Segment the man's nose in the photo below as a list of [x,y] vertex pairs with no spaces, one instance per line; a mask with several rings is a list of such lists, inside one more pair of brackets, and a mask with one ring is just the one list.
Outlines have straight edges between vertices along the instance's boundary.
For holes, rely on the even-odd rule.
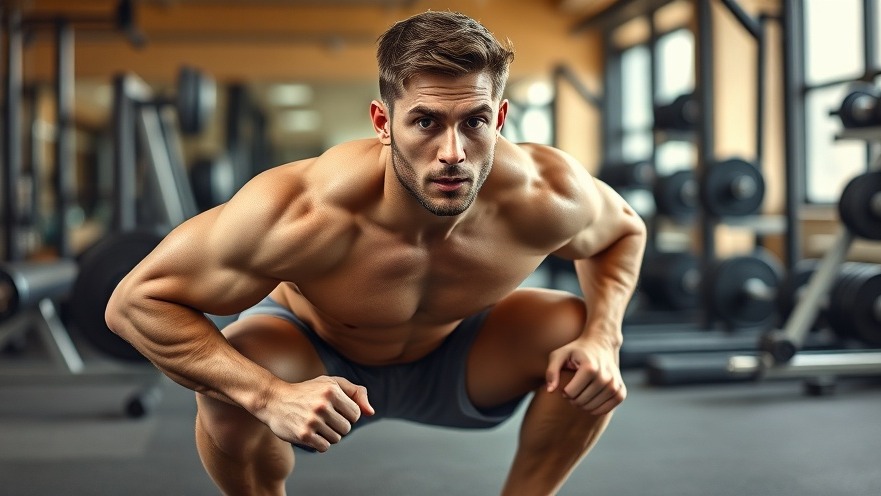
[[458,131],[454,129],[449,129],[444,137],[444,141],[438,153],[438,157],[439,161],[445,164],[456,164],[464,162],[465,158],[465,153],[462,141]]

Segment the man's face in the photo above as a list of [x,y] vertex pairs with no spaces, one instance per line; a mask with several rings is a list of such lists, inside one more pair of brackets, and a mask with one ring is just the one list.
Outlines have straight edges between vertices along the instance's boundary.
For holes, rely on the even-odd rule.
[[413,78],[406,84],[404,93],[394,104],[393,116],[390,125],[393,168],[401,184],[430,212],[439,216],[454,216],[462,213],[471,205],[491,170],[495,145],[507,108],[507,102],[498,103],[492,99],[492,82],[485,73],[457,77],[422,75]]

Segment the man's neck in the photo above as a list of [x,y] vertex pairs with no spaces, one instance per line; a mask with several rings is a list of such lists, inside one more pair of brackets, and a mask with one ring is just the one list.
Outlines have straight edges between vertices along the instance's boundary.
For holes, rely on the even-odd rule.
[[435,243],[447,239],[463,221],[470,217],[471,207],[461,214],[453,216],[442,216],[436,215],[427,210],[401,183],[394,171],[391,159],[391,150],[389,146],[384,146],[380,154],[380,160],[384,162],[385,173],[384,177],[383,196],[378,207],[374,212],[374,220],[387,229],[399,233],[409,242],[415,245]]

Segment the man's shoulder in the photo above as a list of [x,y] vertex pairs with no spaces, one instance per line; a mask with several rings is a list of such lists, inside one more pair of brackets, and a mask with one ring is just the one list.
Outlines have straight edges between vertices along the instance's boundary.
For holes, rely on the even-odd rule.
[[537,200],[559,197],[569,200],[575,200],[584,193],[584,185],[591,183],[590,175],[586,168],[573,157],[564,151],[551,146],[531,143],[521,143],[517,144],[505,141],[497,162],[503,175],[507,176],[511,184],[527,194],[537,195]]
[[370,172],[378,169],[380,149],[382,145],[377,145],[376,140],[357,140],[336,145],[328,149],[318,156],[278,165],[260,174],[251,181],[257,193],[284,198],[288,201],[302,197],[307,197],[323,203],[334,203],[334,199],[349,198],[358,193],[357,189],[369,184]]
[[498,163],[510,178],[502,195],[504,207],[516,224],[530,232],[530,236],[546,241],[569,236],[583,224],[578,219],[583,218],[591,208],[590,190],[593,182],[586,168],[566,152],[550,146],[529,143],[519,144],[510,143],[503,148],[501,156],[502,163]]

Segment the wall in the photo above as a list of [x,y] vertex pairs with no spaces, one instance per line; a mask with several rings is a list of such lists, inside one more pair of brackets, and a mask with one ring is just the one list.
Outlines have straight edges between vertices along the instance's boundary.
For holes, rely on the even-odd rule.
[[[80,31],[77,36],[75,67],[78,79],[108,81],[118,71],[134,71],[153,84],[172,84],[180,64],[194,64],[221,81],[242,81],[252,83],[295,81],[374,84],[376,80],[375,41],[378,35],[397,20],[428,9],[461,11],[481,21],[500,39],[509,38],[515,43],[516,56],[511,73],[512,82],[522,78],[548,77],[556,64],[565,63],[596,89],[601,65],[598,40],[587,34],[574,35],[569,32],[581,14],[559,10],[554,1],[518,0],[466,0],[406,2],[404,7],[382,7],[351,4],[344,6],[325,6],[309,2],[304,5],[273,3],[238,4],[230,2],[206,3],[142,3],[138,9],[138,24],[149,40],[147,46],[141,50],[131,47],[120,35]],[[569,94],[559,108],[576,110],[560,115],[560,146],[587,164],[595,163],[599,129],[594,120],[588,126],[581,123],[594,115]],[[73,12],[95,16],[109,16],[113,2],[70,2],[63,0],[33,0],[29,14]],[[25,71],[27,80],[50,80],[53,71],[51,38],[40,37],[28,50]]]

